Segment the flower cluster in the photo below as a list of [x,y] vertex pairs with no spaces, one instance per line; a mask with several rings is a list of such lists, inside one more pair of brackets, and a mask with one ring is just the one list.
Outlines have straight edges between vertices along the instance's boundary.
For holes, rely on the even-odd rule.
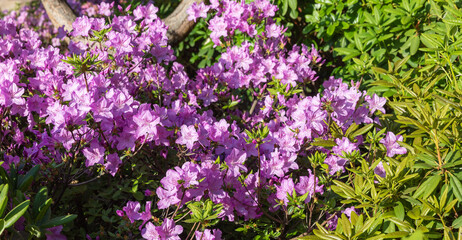
[[[343,172],[348,161],[347,155],[360,150],[361,136],[353,139],[335,137],[330,133],[333,125],[344,131],[354,124],[358,125],[373,123],[376,111],[384,112],[385,99],[361,92],[356,85],[350,86],[339,79],[331,78],[323,83],[324,90],[320,93],[310,96],[304,92],[304,86],[318,80],[313,67],[323,63],[315,47],[295,46],[288,51],[283,28],[272,19],[277,8],[265,0],[259,0],[247,3],[230,0],[211,0],[210,5],[196,4],[188,11],[193,21],[213,13],[209,26],[213,43],[227,47],[218,61],[197,71],[194,76],[188,75],[184,66],[176,61],[166,36],[167,28],[158,16],[155,5],[137,6],[132,15],[114,16],[110,23],[103,17],[112,15],[113,4],[101,3],[97,9],[85,8],[90,17],[84,16],[77,18],[70,33],[54,30],[61,40],[64,36],[84,38],[88,41],[70,41],[68,52],[56,48],[61,42],[45,47],[37,33],[22,20],[0,19],[1,48],[0,55],[0,110],[3,159],[8,164],[17,164],[21,161],[34,164],[58,163],[71,160],[88,168],[101,167],[114,176],[126,157],[132,157],[142,148],[170,149],[178,152],[181,165],[167,171],[156,192],[157,203],[147,202],[144,212],[140,212],[141,205],[137,202],[129,202],[118,215],[127,216],[130,222],[142,221],[142,236],[146,239],[178,239],[184,229],[171,218],[166,218],[161,225],[155,226],[151,221],[151,204],[160,209],[183,208],[187,202],[207,199],[224,207],[218,217],[230,221],[255,219],[269,213],[261,207],[269,203],[274,211],[284,211],[293,196],[305,196],[304,203],[310,203],[316,194],[323,195],[324,187],[312,169],[299,163],[301,159],[317,151],[325,152],[330,175]],[[407,152],[397,142],[403,139],[389,132],[383,141],[389,157]],[[206,230],[194,232],[197,239],[221,239],[221,230]],[[312,146],[318,140],[334,140],[336,146],[329,148]],[[234,45],[234,34],[243,34],[253,39]],[[234,102],[242,108],[222,106],[227,102]],[[250,109],[244,107],[246,103],[254,106]]]

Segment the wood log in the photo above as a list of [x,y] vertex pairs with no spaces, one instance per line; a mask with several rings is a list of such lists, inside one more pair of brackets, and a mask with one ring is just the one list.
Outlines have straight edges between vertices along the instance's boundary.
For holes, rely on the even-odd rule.
[[[163,20],[168,27],[167,36],[170,44],[175,44],[183,40],[187,36],[194,26],[194,22],[188,20],[188,15],[185,11],[195,2],[203,2],[203,0],[182,0],[181,2],[173,12]],[[63,26],[68,31],[72,31],[72,24],[75,20],[77,16],[65,0],[41,0],[49,17],[53,24],[57,28]]]

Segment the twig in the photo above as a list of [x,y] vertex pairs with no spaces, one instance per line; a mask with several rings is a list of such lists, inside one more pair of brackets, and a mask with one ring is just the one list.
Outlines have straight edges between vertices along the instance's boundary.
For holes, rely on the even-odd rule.
[[71,186],[71,187],[84,185],[88,183],[92,182],[100,178],[102,175],[99,175],[89,180],[82,182],[74,184],[70,184],[67,186]]

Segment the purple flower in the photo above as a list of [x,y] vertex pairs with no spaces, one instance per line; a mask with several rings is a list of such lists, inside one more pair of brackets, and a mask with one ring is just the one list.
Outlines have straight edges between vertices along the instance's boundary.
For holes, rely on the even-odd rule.
[[133,13],[135,17],[135,21],[142,19],[148,20],[151,21],[157,18],[156,12],[157,14],[158,10],[159,9],[152,4],[149,4],[145,6],[139,5],[133,12]]
[[310,202],[311,198],[314,194],[315,192],[318,193],[323,194],[323,185],[319,186],[318,185],[318,178],[314,175],[312,173],[310,169],[308,169],[308,176],[301,176],[300,179],[299,183],[296,184],[295,188],[296,192],[300,195],[305,195],[303,194],[309,193],[307,198],[305,199],[305,203],[306,203]]
[[84,16],[76,18],[76,19],[72,25],[73,29],[73,36],[82,36],[86,37],[89,36],[89,32],[91,28],[92,25],[89,18],[88,17],[84,15]]
[[266,31],[268,39],[269,38],[279,38],[281,35],[283,31],[283,28],[275,23],[271,24],[272,25],[267,26]]
[[100,2],[99,9],[99,14],[106,16],[110,16],[112,12],[111,10],[114,4],[114,2],[110,3],[108,3],[102,2],[101,4]]
[[151,240],[180,240],[179,234],[180,235],[183,231],[183,230],[182,226],[178,225],[178,226],[175,225],[174,220],[170,219],[165,219],[162,225],[160,226],[155,226],[150,222],[147,223],[145,228],[142,231],[142,236],[144,239]]
[[193,125],[189,126],[183,125],[181,127],[181,137],[179,137],[176,141],[177,144],[185,144],[187,148],[191,150],[192,149],[195,142],[199,140],[199,137],[197,132],[194,126]]
[[189,21],[193,20],[195,23],[197,18],[207,18],[207,13],[210,9],[210,6],[205,5],[203,2],[199,3],[195,2],[188,8],[187,12],[189,16],[188,15],[188,19]]
[[161,181],[162,187],[156,188],[156,193],[160,200],[159,200],[157,204],[159,209],[163,209],[167,208],[172,205],[180,203],[181,199],[180,199],[183,195],[184,189],[189,188],[193,186],[197,186],[199,184],[198,179],[199,168],[196,164],[189,162],[185,162],[182,167],[175,167],[175,171],[171,169],[167,171],[166,176]]
[[221,240],[222,234],[222,233],[219,229],[215,229],[211,231],[210,229],[205,229],[203,232],[197,231],[195,233],[196,240]]
[[122,162],[119,157],[117,153],[112,153],[107,156],[105,167],[109,172],[112,176],[115,176],[119,167],[119,166]]
[[374,170],[374,173],[383,178],[387,177],[386,176],[386,172],[383,166],[383,162],[380,162],[376,167]]
[[125,53],[129,53],[133,51],[133,49],[131,45],[130,46],[131,41],[131,37],[128,35],[121,33],[116,32],[114,31],[110,31],[108,35],[108,41],[106,41],[106,46],[115,48],[118,52]]
[[92,29],[96,31],[99,31],[103,29],[106,29],[107,27],[105,23],[105,19],[103,18],[93,18],[91,19],[92,25]]
[[351,219],[351,215],[354,211],[355,214],[358,214],[355,208],[353,207],[355,206],[350,206],[352,207],[347,208],[341,212],[344,214],[349,218]]
[[[279,148],[277,148],[270,154],[270,158],[262,163],[262,168],[265,173],[270,177],[274,175],[279,177],[283,177],[285,173],[289,171],[291,169],[298,169],[298,164],[294,161],[297,159],[297,155],[291,152],[279,151]],[[263,159],[267,158],[264,156],[262,156],[262,160]]]
[[331,214],[327,213],[326,216],[327,220],[328,220],[326,224],[327,229],[331,230],[331,231],[335,230],[337,226],[338,218],[337,214]]
[[160,240],[161,238],[159,234],[156,226],[150,222],[148,222],[145,227],[142,231],[142,236],[144,239],[153,240]]
[[260,109],[262,109],[262,114],[264,114],[266,116],[270,115],[269,114],[273,109],[272,104],[273,106],[274,100],[270,96],[266,96],[264,102],[264,106]]
[[105,150],[97,141],[93,141],[90,146],[89,148],[86,148],[82,151],[84,155],[87,158],[86,163],[86,167],[92,166],[95,164],[104,164],[104,154]]
[[239,151],[238,149],[234,148],[233,149],[229,155],[227,156],[225,160],[231,172],[231,176],[237,177],[241,175],[240,173],[241,169],[243,171],[247,171],[247,168],[243,165],[247,157],[247,154],[243,151]]
[[145,211],[141,213],[140,212],[139,220],[143,220],[143,222],[140,226],[139,228],[141,231],[142,226],[144,226],[144,224],[152,218],[151,210],[152,202],[153,201],[148,201],[147,203],[146,201]]
[[147,189],[146,189],[144,193],[145,196],[152,196],[154,194],[151,190]]
[[133,121],[136,123],[137,127],[136,134],[135,136],[138,138],[144,136],[146,136],[150,139],[157,136],[157,126],[160,122],[160,118],[157,116],[152,112],[147,104],[142,104],[144,105],[141,105],[137,114],[133,117]]
[[329,155],[323,162],[329,166],[329,174],[332,175],[333,175],[339,171],[343,172],[345,170],[344,167],[344,166],[347,161],[344,159],[334,155]]
[[355,144],[350,142],[348,138],[344,137],[341,139],[337,138],[336,140],[336,144],[338,144],[332,148],[332,150],[335,154],[342,155],[342,152],[349,154],[358,149],[356,145]]
[[116,214],[120,217],[123,217],[124,215],[124,211],[122,210],[116,210]]
[[288,194],[291,195],[293,194],[294,188],[294,183],[292,179],[290,177],[289,179],[285,179],[281,182],[280,186],[276,186],[276,190],[277,190],[276,194],[276,198],[280,200],[284,203],[284,204],[286,207],[289,201],[288,198]]
[[210,22],[209,28],[212,32],[210,35],[211,38],[214,43],[215,46],[220,45],[221,43],[220,37],[229,35],[228,34],[227,29],[227,25],[223,18],[213,18]]
[[369,105],[369,109],[371,114],[378,110],[384,114],[385,114],[385,110],[383,106],[386,104],[386,98],[380,97],[377,95],[375,94],[371,97],[366,97],[366,100]]
[[398,141],[402,142],[403,141],[403,137],[400,135],[395,136],[395,134],[391,132],[387,132],[387,134],[385,138],[381,140],[380,139],[380,143],[384,144],[387,150],[387,155],[388,157],[392,157],[397,154],[406,154],[407,152],[406,148],[402,147],[398,144]]
[[25,90],[22,88],[18,88],[18,86],[14,83],[13,83],[7,88],[2,88],[2,86],[0,86],[0,105],[4,105],[8,107],[14,104],[19,105],[23,105],[25,104],[25,100],[22,96]]
[[123,211],[125,212],[131,223],[134,223],[135,220],[139,220],[140,216],[141,216],[139,212],[140,208],[140,204],[139,202],[129,201],[125,207],[123,207]]
[[178,196],[178,189],[174,187],[167,188],[167,187],[161,188],[163,187],[160,187],[156,189],[156,193],[160,200],[157,203],[158,208],[161,209],[165,209],[169,207],[170,206],[177,204],[181,201],[180,198],[182,196]]
[[47,231],[51,232],[46,234],[46,239],[49,240],[66,240],[67,238],[66,236],[61,233],[63,226],[55,226],[57,227],[48,228]]

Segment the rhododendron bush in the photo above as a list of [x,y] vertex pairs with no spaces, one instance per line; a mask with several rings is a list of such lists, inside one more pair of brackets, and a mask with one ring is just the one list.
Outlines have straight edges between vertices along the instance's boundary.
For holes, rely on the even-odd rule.
[[[221,52],[219,58],[203,68],[185,66],[178,61],[166,35],[167,27],[157,15],[159,10],[154,4],[123,6],[108,2],[75,6],[81,14],[72,25],[73,31],[53,28],[40,6],[30,15],[28,8],[8,14],[0,20],[0,119],[0,156],[5,176],[12,171],[25,175],[37,165],[40,169],[31,186],[9,196],[7,208],[12,210],[19,202],[15,198],[39,198],[39,189],[49,189],[50,201],[43,213],[49,219],[62,214],[57,224],[47,225],[36,219],[32,204],[16,224],[7,228],[3,234],[8,237],[27,236],[61,239],[66,237],[113,239],[241,239],[251,237],[257,239],[321,238],[333,232],[357,239],[406,237],[417,228],[405,232],[403,206],[395,203],[408,186],[418,174],[410,174],[407,153],[412,147],[404,143],[403,133],[393,122],[384,98],[360,89],[360,79],[346,82],[335,78],[319,79],[317,72],[325,62],[314,46],[292,45],[285,35],[286,28],[274,19],[279,8],[266,0],[246,1],[212,0],[207,3],[194,3],[188,10],[189,20],[208,23],[209,40]],[[116,194],[99,195],[74,209],[72,199],[94,187],[101,193],[107,190],[105,186],[121,190]],[[86,212],[96,202],[105,202],[114,209],[106,212]],[[322,81],[316,92],[307,91],[314,81]],[[414,207],[416,219],[429,209]],[[407,205],[423,206],[412,199]]]

